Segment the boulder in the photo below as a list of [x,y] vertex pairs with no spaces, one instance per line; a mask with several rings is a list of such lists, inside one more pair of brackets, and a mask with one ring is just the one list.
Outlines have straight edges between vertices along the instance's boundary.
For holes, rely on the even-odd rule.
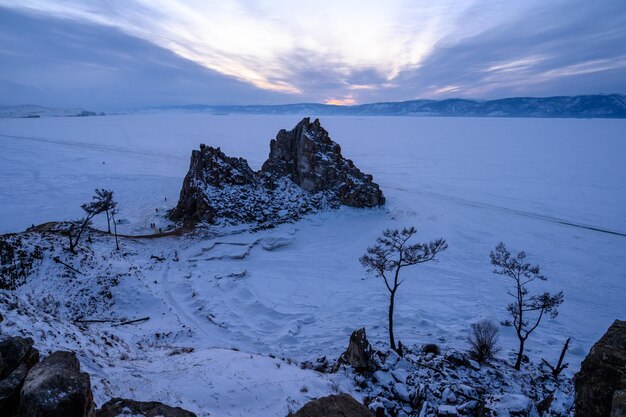
[[[575,401],[576,415],[582,417],[611,417],[615,393],[626,389],[626,321],[616,320],[602,337],[591,349],[589,353],[582,363],[580,371],[576,374],[574,380],[576,397]],[[619,397],[619,393],[617,403],[619,407]]]
[[346,394],[340,394],[338,395],[333,395],[310,401],[295,413],[290,413],[288,417],[374,417],[367,407],[360,403],[350,396]]
[[159,402],[142,402],[126,399],[114,398],[103,405],[96,413],[96,417],[116,417],[120,416],[139,417],[196,417],[196,414],[178,407],[171,407]]
[[376,371],[377,367],[373,354],[373,350],[366,337],[366,333],[364,328],[360,328],[352,333],[347,350],[341,355],[333,368],[334,373],[342,365],[348,365],[354,368],[357,373],[367,373]]
[[362,173],[351,160],[344,158],[341,153],[341,147],[330,138],[327,131],[322,127],[318,119],[311,122],[309,118],[304,118],[291,131],[283,130],[279,131],[275,139],[270,142],[270,152],[268,160],[263,164],[261,171],[282,177],[287,176],[296,184],[308,192],[334,191],[341,204],[356,207],[371,207],[383,205],[385,200],[378,184],[374,183],[372,176]]
[[33,340],[29,338],[11,337],[0,342],[0,410],[5,410],[9,416],[18,408],[20,391],[29,371],[37,362],[39,358],[39,351],[33,347]]
[[80,364],[74,353],[58,351],[53,353],[31,369],[23,385],[20,396],[20,417],[95,417],[93,398],[90,385],[90,379],[88,374],[80,372]]
[[452,367],[467,367],[471,366],[470,364],[470,360],[469,356],[465,353],[457,350],[449,350],[444,356],[446,362]]
[[33,347],[33,340],[30,338],[14,337],[10,337],[0,342],[0,380],[4,379],[20,365],[25,364],[30,369],[39,361],[39,351]]
[[0,410],[4,411],[9,415],[13,415],[18,408],[19,405],[20,391],[30,369],[24,364],[19,366],[10,374],[7,377],[0,381]]

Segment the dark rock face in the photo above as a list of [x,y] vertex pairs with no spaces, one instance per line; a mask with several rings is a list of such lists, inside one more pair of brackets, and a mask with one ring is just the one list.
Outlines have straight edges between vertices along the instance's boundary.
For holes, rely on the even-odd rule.
[[626,417],[626,389],[621,391],[616,391],[613,397],[612,404],[611,417]]
[[232,158],[227,156],[218,148],[208,147],[200,144],[200,150],[192,151],[190,167],[184,181],[177,207],[172,211],[171,216],[174,220],[185,220],[191,222],[207,221],[211,223],[221,213],[212,198],[211,191],[218,191],[230,186],[236,186],[245,190],[245,186],[254,186],[257,181],[256,176],[249,166],[246,160],[242,158]]
[[196,417],[196,414],[178,407],[171,407],[158,402],[142,402],[126,399],[114,398],[103,405],[97,412],[96,417],[115,417],[129,415],[135,417],[159,417]]
[[9,415],[14,412],[18,407],[20,391],[29,371],[37,362],[39,358],[39,351],[33,347],[33,340],[29,338],[11,337],[0,342],[0,410],[4,410]]
[[[619,408],[625,409],[622,403],[620,406],[620,391],[626,390],[626,321],[616,320],[602,337],[592,348],[590,352],[582,363],[580,371],[575,375],[576,409],[576,415],[582,417],[611,417],[615,415],[624,416],[625,414],[619,414]],[[617,406],[612,414],[613,402]]]
[[263,164],[262,171],[279,176],[288,176],[293,182],[309,192],[315,192],[331,190],[336,194],[342,204],[355,207],[371,207],[383,205],[385,200],[377,184],[372,181],[372,176],[364,174],[356,167],[352,161],[342,156],[340,146],[331,139],[326,130],[322,128],[318,119],[311,123],[309,118],[305,118],[290,131],[281,130],[270,144],[270,152],[269,159]]
[[92,392],[90,386],[90,379],[88,374],[80,372],[80,365],[74,353],[57,351],[52,354],[36,365],[30,370],[22,388],[20,398],[20,417],[95,417]]
[[342,204],[357,207],[372,207],[384,204],[384,199],[378,185],[372,182],[372,177],[363,173],[341,154],[339,145],[333,142],[317,120],[312,123],[306,117],[291,131],[281,130],[270,145],[270,156],[259,172],[253,172],[245,159],[228,157],[218,148],[203,145],[192,153],[190,168],[185,178],[177,206],[170,213],[171,219],[191,224],[201,222],[214,223],[224,220],[230,224],[253,223],[260,225],[270,225],[296,220],[304,214],[328,208],[337,207]]
[[362,373],[374,372],[377,368],[373,355],[373,350],[366,337],[366,333],[364,328],[360,328],[352,333],[347,350],[341,355],[332,370],[336,371],[340,365],[348,365],[353,367],[357,372]]
[[306,404],[294,414],[290,413],[289,417],[374,417],[367,407],[360,403],[350,396],[346,394],[340,394],[338,395],[333,395],[314,400]]
[[195,224],[199,222],[216,223],[220,221],[227,224],[251,223],[260,226],[267,226],[297,219],[304,214],[333,205],[328,195],[323,193],[312,194],[305,191],[286,178],[279,178],[259,173],[254,173],[249,167],[245,159],[228,157],[217,148],[202,146],[200,150],[193,150],[190,169],[185,179],[177,207],[171,213],[171,218],[176,221],[183,221],[188,224]]
[[20,365],[25,364],[30,369],[39,361],[39,351],[33,347],[33,340],[30,338],[14,337],[10,337],[0,342],[0,380],[6,377]]

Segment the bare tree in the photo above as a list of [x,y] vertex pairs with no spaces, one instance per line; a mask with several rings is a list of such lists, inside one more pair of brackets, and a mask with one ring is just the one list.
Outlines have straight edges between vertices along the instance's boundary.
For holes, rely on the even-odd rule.
[[66,232],[69,240],[69,249],[72,253],[76,253],[76,247],[78,246],[80,239],[87,227],[91,225],[92,220],[95,216],[104,212],[107,208],[110,209],[108,203],[100,198],[98,194],[98,190],[96,190],[96,194],[90,203],[86,203],[81,206],[86,215],[80,220],[70,222]]
[[120,249],[118,240],[117,229],[117,223],[114,217],[118,214],[119,210],[115,207],[114,206],[111,210],[110,215],[113,222],[114,228],[114,233],[116,245],[116,250]]
[[76,254],[76,247],[78,246],[79,242],[84,230],[91,225],[91,217],[85,217],[81,219],[69,222],[66,232],[69,242],[69,251]]
[[496,324],[488,320],[482,320],[477,323],[472,324],[467,340],[470,345],[470,353],[473,358],[480,363],[482,363],[493,358],[495,354],[499,351],[499,347],[497,346],[498,338],[498,329]]
[[367,249],[366,254],[360,258],[360,262],[366,269],[368,273],[372,273],[383,279],[384,283],[390,294],[389,312],[388,313],[390,346],[394,351],[398,351],[395,342],[393,328],[393,321],[395,298],[396,292],[405,279],[400,280],[400,272],[402,268],[434,260],[437,254],[447,248],[447,244],[444,238],[425,243],[409,243],[410,239],[416,234],[416,229],[412,227],[399,230],[385,230],[382,237],[378,238],[375,245]]
[[507,276],[514,281],[514,289],[507,293],[516,300],[507,306],[507,311],[511,314],[512,320],[506,320],[501,323],[506,326],[511,326],[515,328],[519,342],[519,346],[515,369],[520,370],[525,343],[530,334],[536,329],[545,315],[555,318],[558,314],[558,309],[564,298],[562,290],[554,295],[547,292],[537,295],[529,295],[527,285],[536,280],[547,281],[546,277],[541,274],[539,266],[525,262],[526,255],[523,251],[514,256],[508,251],[504,243],[500,242],[490,254],[491,263],[494,267],[494,274]]
[[563,363],[564,358],[568,348],[571,338],[568,338],[564,344],[558,361],[556,366],[552,366],[549,362],[542,358],[542,363],[548,367],[551,371],[551,373],[554,379],[558,379],[558,377],[564,369],[568,368],[569,364],[567,363]]

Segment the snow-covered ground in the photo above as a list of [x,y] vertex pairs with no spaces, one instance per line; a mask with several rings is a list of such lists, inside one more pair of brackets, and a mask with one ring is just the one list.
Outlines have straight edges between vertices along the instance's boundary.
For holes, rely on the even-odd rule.
[[[114,304],[104,315],[130,318],[151,316],[147,322],[129,326],[90,325],[95,333],[106,331],[120,338],[108,352],[98,351],[98,341],[86,340],[80,350],[73,339],[36,337],[43,349],[78,348],[84,367],[95,376],[96,399],[100,404],[113,395],[182,405],[202,415],[282,416],[309,398],[351,388],[341,375],[320,375],[268,356],[304,361],[320,356],[338,357],[354,329],[365,326],[372,342],[385,347],[387,296],[383,283],[367,276],[357,259],[384,229],[416,225],[420,241],[445,237],[450,247],[436,262],[404,270],[407,280],[397,295],[396,338],[406,344],[435,342],[445,347],[466,348],[465,335],[470,324],[483,318],[506,319],[507,279],[490,273],[489,252],[501,240],[512,250],[525,250],[531,262],[539,264],[549,280],[536,290],[565,291],[565,301],[556,320],[546,320],[527,341],[527,352],[533,361],[557,358],[565,338],[572,336],[567,373],[576,371],[586,352],[615,318],[626,319],[626,151],[625,120],[356,117],[325,117],[320,120],[347,157],[379,183],[388,200],[384,208],[367,210],[344,208],[260,232],[228,235],[216,239],[168,238],[122,242],[135,255],[132,261],[113,256],[105,272],[127,272],[130,266],[140,270],[113,288]],[[121,233],[151,233],[150,223],[166,226],[162,213],[175,205],[192,149],[203,143],[220,147],[227,155],[244,157],[257,170],[269,153],[269,141],[282,128],[291,129],[300,119],[294,116],[221,116],[167,113],[86,118],[0,119],[0,233],[21,231],[33,224],[80,217],[80,205],[90,199],[95,187],[113,189],[120,203]],[[56,294],[50,276],[62,267],[50,263],[39,276],[44,284],[29,283],[17,291],[22,299]],[[503,358],[515,347],[515,336],[510,329],[502,328]],[[112,247],[98,242],[99,253],[108,258]],[[168,355],[179,347],[194,347],[193,352]],[[44,334],[55,324],[39,324]],[[150,255],[164,256],[164,262],[150,260]]]

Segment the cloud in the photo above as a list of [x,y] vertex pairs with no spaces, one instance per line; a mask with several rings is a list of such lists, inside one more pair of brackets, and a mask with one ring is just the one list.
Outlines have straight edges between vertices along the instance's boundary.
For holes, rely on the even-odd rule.
[[[626,7],[624,0],[607,0],[593,4],[585,0],[529,0],[525,2],[389,0],[383,3],[375,0],[318,1],[308,5],[290,0],[261,1],[243,0],[220,1],[216,0],[127,0],[120,2],[25,0],[18,2],[0,0],[0,4],[30,15],[35,13],[43,26],[56,25],[55,37],[63,36],[71,54],[77,54],[81,47],[90,48],[89,70],[76,75],[87,86],[87,75],[124,78],[125,71],[135,77],[140,69],[147,75],[143,85],[167,74],[188,90],[194,76],[222,91],[233,87],[233,93],[220,96],[246,103],[256,93],[258,101],[306,102],[336,100],[343,103],[454,96],[489,98],[504,95],[532,94],[539,95],[626,91],[625,78],[617,75],[626,68],[623,52],[626,48]],[[47,30],[32,26],[35,35],[22,30],[19,35],[46,48],[47,39],[36,34]],[[18,63],[19,49],[8,42],[1,42],[0,53]],[[157,94],[164,86],[154,84],[156,89],[152,99],[171,100],[185,95],[169,91]],[[164,57],[139,64],[127,58],[148,52]],[[110,34],[100,40],[85,35],[84,27]],[[58,45],[50,50],[59,58],[69,51]],[[13,24],[0,30],[6,36],[20,29]],[[23,84],[23,78],[4,76],[7,82]],[[47,74],[43,85],[53,86],[54,82]],[[213,102],[215,96],[207,93],[204,102]],[[189,93],[188,103],[202,95]],[[59,72],[58,84],[64,82]]]
[[280,93],[264,90],[213,71],[148,42],[125,34],[108,26],[99,26],[46,17],[20,14],[0,8],[0,89],[3,93],[0,98],[2,104],[20,104],[28,103],[55,106],[78,106],[117,110],[148,106],[195,103],[217,103],[227,104],[289,101],[290,97]]

